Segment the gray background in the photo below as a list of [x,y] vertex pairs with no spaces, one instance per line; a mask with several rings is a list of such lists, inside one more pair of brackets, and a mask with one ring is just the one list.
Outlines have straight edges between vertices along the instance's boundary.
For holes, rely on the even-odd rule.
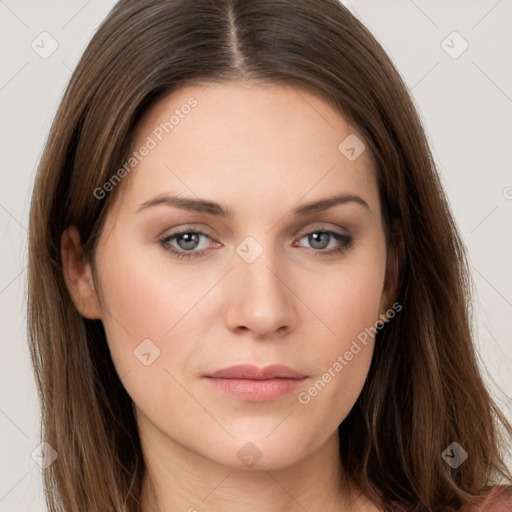
[[[475,312],[478,323],[478,351],[485,377],[495,395],[498,386],[509,396],[497,395],[508,416],[512,417],[512,221],[512,30],[512,0],[413,0],[351,0],[344,3],[368,26],[390,55],[410,88],[422,117],[456,218],[468,250],[475,282]],[[27,230],[29,202],[35,171],[52,118],[72,70],[96,28],[115,2],[107,0],[0,0],[0,112],[0,237],[0,310],[3,334],[0,341],[0,512],[44,511],[39,466],[30,456],[38,444],[39,413],[36,391],[30,367],[25,332]],[[59,46],[54,53],[44,60],[31,46],[34,40],[40,51],[51,49],[52,39],[40,33],[47,31]]]

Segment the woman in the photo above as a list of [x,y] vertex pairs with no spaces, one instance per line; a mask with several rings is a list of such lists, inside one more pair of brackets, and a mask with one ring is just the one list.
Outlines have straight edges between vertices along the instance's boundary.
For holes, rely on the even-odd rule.
[[512,509],[512,476],[502,453],[512,428],[487,391],[478,370],[472,339],[468,269],[463,246],[442,190],[425,135],[406,88],[386,54],[364,26],[335,0],[121,0],[98,30],[76,68],[56,116],[38,171],[31,207],[29,242],[29,339],[42,406],[43,437],[58,457],[45,465],[44,482],[51,511],[331,510],[368,512],[382,510],[451,511]]

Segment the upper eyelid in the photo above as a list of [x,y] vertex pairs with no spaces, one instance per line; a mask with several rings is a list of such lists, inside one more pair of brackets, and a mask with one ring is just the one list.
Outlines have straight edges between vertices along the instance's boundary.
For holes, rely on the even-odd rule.
[[319,222],[321,223],[315,224],[309,228],[302,229],[295,231],[295,235],[302,233],[303,235],[319,231],[324,231],[337,233],[337,230],[342,230],[347,233],[339,233],[348,235],[349,230],[340,226],[334,227],[327,226],[326,224]]
[[[331,222],[321,221],[307,223],[310,225],[313,224],[310,228],[301,228],[293,230],[293,236],[296,236],[300,233],[310,233],[316,231],[331,231],[336,232],[337,229],[344,230],[348,235],[350,231],[347,227],[339,226],[332,227],[327,224],[335,224]],[[195,232],[204,234],[208,236],[216,236],[212,233],[211,235],[209,232],[209,228],[207,229],[196,227],[195,228],[193,224],[189,225],[185,224],[183,228],[181,227],[176,228],[176,231],[172,232],[170,236],[182,233]]]

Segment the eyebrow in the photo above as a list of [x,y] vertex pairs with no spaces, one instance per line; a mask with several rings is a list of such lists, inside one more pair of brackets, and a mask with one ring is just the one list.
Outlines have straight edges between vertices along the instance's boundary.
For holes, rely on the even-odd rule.
[[[174,195],[163,194],[155,197],[143,203],[138,209],[136,213],[157,205],[165,205],[185,210],[208,214],[222,218],[232,218],[233,214],[230,209],[217,203],[208,200],[191,198]],[[314,213],[321,212],[340,204],[355,203],[361,205],[371,213],[371,208],[365,200],[356,194],[348,193],[342,193],[337,195],[300,205],[291,212],[293,216],[302,217]]]

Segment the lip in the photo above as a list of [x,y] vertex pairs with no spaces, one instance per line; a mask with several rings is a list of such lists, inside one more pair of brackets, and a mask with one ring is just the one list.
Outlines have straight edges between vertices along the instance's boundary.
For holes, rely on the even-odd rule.
[[307,376],[294,370],[284,365],[275,364],[260,368],[256,366],[248,364],[243,364],[239,365],[230,366],[207,375],[205,377],[231,379],[241,379],[264,380],[280,378],[287,379],[302,379]]
[[246,401],[259,402],[272,401],[294,392],[303,382],[307,376],[284,365],[272,365],[261,368],[252,365],[244,364],[227,367],[204,376],[205,380],[217,390],[229,395]]

